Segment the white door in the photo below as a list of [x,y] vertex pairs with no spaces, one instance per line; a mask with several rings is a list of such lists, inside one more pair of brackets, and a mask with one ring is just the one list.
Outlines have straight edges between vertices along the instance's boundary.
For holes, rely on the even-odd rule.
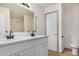
[[57,47],[58,43],[57,45],[57,12],[53,12],[46,15],[46,20],[47,28],[46,26],[47,30],[47,35],[49,35],[48,40],[48,49],[50,50],[57,51],[58,47],[57,49],[58,45]]
[[0,38],[3,38],[5,34],[5,25],[4,18],[4,14],[2,13],[0,13]]

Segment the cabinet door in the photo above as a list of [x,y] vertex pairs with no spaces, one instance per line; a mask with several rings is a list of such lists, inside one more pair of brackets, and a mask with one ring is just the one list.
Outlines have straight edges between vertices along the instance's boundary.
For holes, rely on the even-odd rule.
[[43,44],[41,44],[34,47],[35,52],[35,56],[44,56],[44,51]]
[[44,55],[42,56],[48,56],[48,47],[44,47],[43,50]]
[[48,42],[47,38],[43,38],[43,43],[44,47],[48,47]]
[[30,49],[25,49],[22,51],[16,54],[18,54],[18,56],[33,56],[34,54],[34,49],[32,48],[28,48]]
[[43,43],[44,55],[45,56],[49,55],[48,54],[48,42],[47,38],[44,38]]
[[42,38],[40,39],[34,40],[34,48],[35,56],[47,56],[48,55],[48,51],[47,42],[47,38]]
[[15,53],[21,51],[25,49],[28,49],[33,47],[33,41],[31,40],[32,41],[19,42],[18,42],[14,44],[13,42],[13,45],[9,45],[1,47],[0,48],[0,56],[1,56],[14,55]]

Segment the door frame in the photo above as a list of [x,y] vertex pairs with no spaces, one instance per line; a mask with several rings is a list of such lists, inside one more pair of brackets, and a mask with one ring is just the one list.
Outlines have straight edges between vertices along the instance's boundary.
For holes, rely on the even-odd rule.
[[45,21],[46,27],[45,25],[46,30],[45,31],[46,33],[45,34],[47,35],[47,24],[46,15],[53,13],[57,12],[55,13],[57,13],[57,52],[59,52],[59,25],[58,27],[59,23],[59,16],[58,18],[59,14],[57,9],[56,11],[51,12],[45,14],[45,18],[46,22]]

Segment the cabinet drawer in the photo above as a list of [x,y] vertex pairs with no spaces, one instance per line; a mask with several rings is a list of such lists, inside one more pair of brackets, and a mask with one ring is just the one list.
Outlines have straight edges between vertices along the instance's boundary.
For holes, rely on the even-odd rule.
[[34,49],[32,48],[28,48],[30,49],[25,49],[17,54],[21,55],[19,56],[33,56],[34,54]]
[[22,49],[33,47],[33,41],[25,41],[27,42],[18,43],[16,44],[3,47],[0,47],[0,56],[5,56],[10,55],[19,51],[24,50]]
[[34,55],[37,56],[47,56],[48,54],[48,50],[46,46],[44,49],[43,45],[40,44],[40,45],[34,47],[35,53]]
[[48,56],[48,47],[45,47],[44,50],[44,56]]
[[34,41],[34,45],[44,44],[43,43],[43,38],[41,39],[35,39]]

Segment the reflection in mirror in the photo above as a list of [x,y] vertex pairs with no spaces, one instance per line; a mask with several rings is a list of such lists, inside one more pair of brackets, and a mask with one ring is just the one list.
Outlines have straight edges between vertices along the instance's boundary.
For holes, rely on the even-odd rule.
[[[33,12],[26,9],[25,9],[21,8],[23,9],[18,10],[20,9],[11,9],[11,30],[14,32],[27,32],[34,31],[34,13]],[[18,7],[17,6],[17,8],[18,8]],[[17,12],[16,13],[16,11],[17,11]]]
[[24,15],[23,17],[17,18],[16,17],[12,18],[11,19],[11,30],[14,32],[27,32],[34,31],[34,15]]
[[[36,24],[35,26],[35,20],[34,13],[31,9],[26,7],[21,4],[11,3],[0,3],[0,7],[2,7],[10,9],[9,11],[10,13],[9,12],[10,19],[10,23],[9,27],[10,25],[10,30],[14,32],[29,32],[36,31],[35,28]],[[9,31],[6,29],[5,29],[5,30]]]
[[33,21],[34,17],[33,15],[24,15],[24,30],[25,32],[34,31],[34,19]]
[[23,18],[11,18],[11,30],[14,32],[24,32],[24,22]]

